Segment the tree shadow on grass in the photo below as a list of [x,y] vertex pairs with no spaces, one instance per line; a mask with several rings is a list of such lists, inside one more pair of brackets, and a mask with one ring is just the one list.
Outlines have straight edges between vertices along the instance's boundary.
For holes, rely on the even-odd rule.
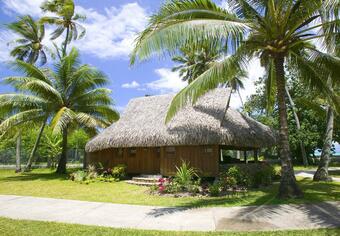
[[301,180],[300,179],[299,183],[303,190],[305,194],[303,198],[293,199],[278,199],[276,196],[278,192],[279,183],[274,183],[272,186],[249,190],[249,192],[245,195],[240,194],[235,196],[225,197],[204,198],[200,198],[194,199],[189,202],[181,203],[177,205],[177,207],[192,208],[206,207],[233,206],[256,206],[267,205],[290,204],[317,203],[327,201],[332,201],[340,199],[340,186],[333,183],[328,183],[322,182],[316,183],[307,178],[305,178]]
[[69,178],[69,174],[77,170],[78,169],[69,169],[67,174],[58,174],[51,170],[51,171],[44,172],[38,171],[40,172],[35,172],[34,170],[30,172],[23,172],[19,174],[12,175],[1,177],[0,178],[0,182],[9,182],[14,181],[12,182],[21,181],[32,181],[39,180],[43,181],[58,180],[68,180]]

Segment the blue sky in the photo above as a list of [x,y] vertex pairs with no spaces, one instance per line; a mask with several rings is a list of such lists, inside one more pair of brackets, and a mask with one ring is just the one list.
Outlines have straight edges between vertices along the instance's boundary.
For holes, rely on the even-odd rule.
[[[91,0],[76,0],[76,11],[87,16],[86,21],[82,23],[87,28],[87,33],[84,39],[74,42],[73,45],[80,49],[82,62],[90,64],[98,68],[106,74],[110,80],[109,88],[110,88],[118,110],[122,111],[131,98],[142,96],[149,94],[153,95],[165,93],[174,93],[185,86],[185,83],[181,81],[177,73],[170,71],[173,64],[169,58],[160,60],[157,58],[138,64],[131,68],[129,65],[129,54],[133,46],[134,40],[138,32],[142,31],[147,23],[148,16],[149,16],[158,9],[162,1],[150,0],[99,0],[95,1]],[[0,23],[2,24],[14,21],[18,15],[24,15],[29,14],[36,18],[40,17],[42,13],[39,7],[43,0],[3,0],[0,4]],[[17,37],[2,27],[0,31],[0,77],[16,74],[6,66],[6,62],[11,59],[8,54],[10,47],[7,46],[7,42]],[[246,82],[246,90],[242,92],[243,99],[255,91],[253,81],[259,77],[263,70],[256,61],[250,64],[250,80]],[[231,103],[232,107],[238,107],[240,104],[238,97],[234,97]],[[11,91],[9,87],[0,84],[0,93]],[[47,36],[44,43],[51,46],[51,43]],[[47,34],[51,32],[53,28],[48,28]],[[60,40],[55,41],[60,44]]]

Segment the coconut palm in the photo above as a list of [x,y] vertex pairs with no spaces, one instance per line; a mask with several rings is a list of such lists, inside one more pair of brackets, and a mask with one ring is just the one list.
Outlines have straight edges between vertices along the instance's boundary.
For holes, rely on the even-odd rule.
[[[54,54],[49,50],[49,48],[42,44],[45,34],[45,29],[44,25],[38,22],[34,21],[32,17],[28,15],[28,16],[21,17],[19,21],[8,24],[7,27],[9,29],[13,32],[22,37],[13,41],[12,43],[21,44],[13,48],[9,54],[19,60],[25,61],[28,63],[33,64],[40,60],[40,65],[44,65],[47,61],[46,51],[54,58]],[[40,140],[39,134],[30,155],[27,165],[25,169],[28,170],[30,169]],[[20,128],[16,134],[17,140],[17,152],[16,159],[17,163],[20,163],[20,153],[21,135]],[[41,131],[44,127],[44,123],[42,125]]]
[[[315,181],[326,181],[331,179],[328,174],[328,168],[331,158],[331,150],[333,138],[334,121],[335,115],[334,108],[329,100],[327,104],[326,104],[327,118],[327,123],[326,127],[325,138],[323,146],[320,160],[317,171],[315,173],[313,179]],[[340,57],[340,22],[336,25],[329,25],[325,24],[320,28],[321,33],[328,35],[322,40],[323,45],[327,52],[335,56]],[[320,13],[322,22],[326,23],[330,19],[335,19],[339,20],[340,17],[339,12],[340,6],[340,2],[338,1],[331,10],[326,12],[324,9],[320,9]],[[328,79],[328,85],[331,90],[337,90],[336,93],[340,94],[339,88],[333,84],[335,78],[331,76]],[[335,75],[335,76],[339,77],[339,74]]]
[[[285,86],[286,95],[287,95],[290,106],[293,113],[294,119],[295,119],[296,127],[298,131],[301,130],[301,126],[299,117],[297,113],[297,109],[295,105],[295,103],[292,98],[290,94],[288,86]],[[303,162],[304,166],[308,166],[308,161],[306,153],[305,146],[302,140],[300,140],[299,143],[300,148]]]
[[38,22],[34,21],[31,16],[27,15],[19,18],[19,21],[11,23],[6,25],[8,29],[21,37],[9,43],[17,45],[11,50],[10,55],[17,59],[25,61],[29,63],[33,64],[40,60],[40,65],[46,64],[47,60],[47,53],[51,54],[51,51],[46,46],[42,44],[45,34],[45,29],[44,25]]
[[86,29],[76,21],[80,20],[84,20],[86,17],[75,13],[75,5],[73,0],[47,0],[42,3],[41,8],[44,12],[50,12],[55,14],[58,16],[44,16],[39,20],[43,23],[52,24],[58,27],[52,32],[51,40],[54,40],[61,36],[64,32],[66,30],[65,38],[63,44],[62,55],[64,56],[66,55],[67,45],[73,40],[81,39],[85,35]]
[[165,120],[169,121],[179,110],[189,102],[195,103],[197,99],[208,91],[215,88],[227,80],[234,78],[239,71],[247,68],[247,63],[253,58],[259,58],[268,75],[267,84],[269,88],[275,84],[276,92],[269,95],[275,95],[279,112],[279,152],[281,163],[281,180],[278,197],[295,197],[302,196],[302,192],[296,182],[292,163],[288,138],[288,129],[285,90],[286,81],[284,65],[294,68],[299,72],[299,78],[311,87],[316,88],[325,93],[339,107],[339,100],[326,85],[326,80],[329,74],[335,75],[340,73],[340,59],[318,50],[310,41],[314,39],[325,37],[325,34],[315,34],[315,30],[325,24],[333,25],[336,21],[329,21],[325,23],[316,23],[320,19],[319,10],[333,5],[335,1],[331,0],[324,1],[320,0],[297,1],[293,0],[270,0],[266,1],[244,0],[228,0],[230,10],[223,9],[210,0],[199,0],[177,1],[167,1],[155,15],[151,17],[149,25],[139,36],[131,57],[132,65],[138,60],[144,60],[156,54],[172,53],[182,46],[190,42],[194,43],[202,39],[226,42],[231,46],[230,56],[217,63],[191,83],[174,97]]
[[[209,43],[208,41],[203,41],[197,45],[191,44],[184,47],[180,49],[181,55],[173,57],[172,60],[180,64],[172,68],[172,71],[179,71],[179,74],[183,81],[187,81],[189,83],[193,82],[197,78],[206,71],[216,62],[222,57],[224,56],[224,50],[226,49],[220,46],[223,46],[216,42]],[[243,108],[243,101],[240,93],[240,89],[244,89],[244,85],[242,81],[248,74],[244,71],[240,71],[237,76],[227,81],[225,85],[231,88],[231,93],[237,92],[239,96]]]
[[206,42],[202,41],[197,45],[193,44],[187,45],[180,49],[180,54],[171,59],[175,62],[180,64],[172,68],[172,71],[178,71],[180,76],[183,81],[190,83],[207,70],[221,55],[223,53],[221,49],[219,44]]
[[[48,120],[55,133],[62,133],[62,151],[57,170],[58,173],[66,173],[67,151],[67,142],[68,132],[72,130],[75,126],[93,130],[99,127],[106,127],[119,118],[118,114],[112,107],[113,102],[109,95],[111,91],[103,87],[108,81],[104,74],[89,65],[81,65],[79,61],[79,56],[77,50],[72,49],[70,53],[55,64],[54,70],[40,69],[33,65],[18,60],[14,63],[14,67],[18,70],[24,72],[26,77],[11,77],[5,78],[5,82],[11,85],[22,93],[0,95],[0,110],[5,109],[20,109],[20,111],[6,119],[0,126],[0,132],[5,132],[16,126],[31,120],[38,120],[45,124]],[[42,131],[39,135],[41,138]]]

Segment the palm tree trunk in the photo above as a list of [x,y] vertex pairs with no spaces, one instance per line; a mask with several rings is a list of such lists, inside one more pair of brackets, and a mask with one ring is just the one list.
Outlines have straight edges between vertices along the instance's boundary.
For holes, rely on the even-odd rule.
[[46,123],[47,119],[46,118],[40,128],[36,141],[30,155],[27,163],[25,169],[25,171],[30,171],[32,166],[33,160],[34,162],[34,157],[38,148],[42,134],[44,130]]
[[[297,128],[298,132],[301,128],[301,127],[298,115],[297,116],[296,108],[295,104],[289,92],[289,90],[287,86],[285,86],[286,93],[289,100],[290,105],[292,109],[293,113]],[[300,140],[299,144],[301,152],[303,162],[304,166],[308,166],[308,161],[304,144],[302,140]]]
[[21,172],[21,148],[22,138],[21,131],[19,131],[18,134],[16,141],[16,168],[15,173],[17,173]]
[[67,138],[68,132],[67,133],[67,128],[68,127],[64,128],[62,133],[63,137],[62,144],[62,152],[59,161],[56,173],[63,174],[67,173],[66,172],[67,154]]
[[243,100],[240,93],[239,89],[237,89],[237,92],[241,102],[242,109],[244,109],[244,105]]
[[276,74],[277,84],[277,93],[279,116],[279,122],[280,126],[279,133],[279,141],[278,145],[279,149],[279,153],[281,161],[281,178],[278,196],[280,198],[285,198],[298,197],[302,196],[302,192],[297,184],[296,179],[294,173],[290,151],[288,135],[288,131],[287,110],[285,98],[285,86],[284,63],[284,56],[277,56],[275,59]]
[[84,149],[83,163],[83,169],[87,169],[87,154],[85,150]]
[[69,33],[69,27],[67,27],[66,30],[66,37],[64,43],[63,53],[63,57],[65,57],[67,53],[67,48]]
[[328,174],[328,168],[331,158],[331,150],[333,137],[334,119],[334,113],[333,109],[329,106],[328,105],[327,112],[327,123],[326,130],[325,139],[318,168],[313,178],[314,181],[330,181],[331,179]]

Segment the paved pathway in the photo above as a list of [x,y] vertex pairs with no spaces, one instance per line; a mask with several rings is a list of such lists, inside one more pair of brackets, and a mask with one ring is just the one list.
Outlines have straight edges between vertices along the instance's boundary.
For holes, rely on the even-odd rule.
[[234,231],[296,229],[306,229],[332,227],[340,227],[340,202],[328,202],[311,205],[271,205],[243,207],[231,207],[195,208],[191,209],[187,208],[141,206],[117,204],[67,200],[46,198],[28,197],[8,195],[0,195],[0,216],[9,218],[46,221],[50,221],[91,225],[126,228],[168,230],[203,231],[226,230]]
[[[314,174],[316,171],[316,169],[313,169],[309,170],[303,170],[295,171],[295,175],[300,177],[309,178],[313,178]],[[340,167],[329,167],[328,169],[329,171],[336,170],[340,170]],[[336,182],[340,182],[340,178],[334,177],[332,177],[332,181]]]

